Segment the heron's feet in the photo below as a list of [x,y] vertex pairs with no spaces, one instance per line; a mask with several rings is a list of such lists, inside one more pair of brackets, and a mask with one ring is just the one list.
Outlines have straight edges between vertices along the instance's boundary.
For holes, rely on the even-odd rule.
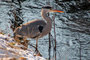
[[34,52],[34,56],[42,56],[38,50],[37,47]]

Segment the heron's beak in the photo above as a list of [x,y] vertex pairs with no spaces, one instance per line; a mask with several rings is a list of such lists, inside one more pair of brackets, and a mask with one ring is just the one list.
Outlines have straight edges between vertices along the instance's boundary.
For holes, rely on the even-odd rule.
[[64,11],[54,10],[50,10],[50,12],[57,12],[64,13]]

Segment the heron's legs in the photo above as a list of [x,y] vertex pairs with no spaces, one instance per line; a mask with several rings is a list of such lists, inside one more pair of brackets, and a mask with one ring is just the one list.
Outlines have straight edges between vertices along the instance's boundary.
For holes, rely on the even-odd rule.
[[38,51],[38,38],[36,38],[36,51]]
[[35,46],[36,49],[34,53],[35,56],[42,56],[38,50],[38,38],[36,38],[36,48]]

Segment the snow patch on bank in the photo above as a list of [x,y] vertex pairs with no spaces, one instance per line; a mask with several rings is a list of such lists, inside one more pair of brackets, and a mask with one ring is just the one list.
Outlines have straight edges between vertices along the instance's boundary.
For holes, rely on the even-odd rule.
[[14,47],[9,45],[11,44],[9,43],[11,43],[15,42],[13,38],[9,37],[10,36],[0,34],[0,58],[11,57],[17,58],[22,57],[27,58],[29,60],[47,60],[42,57],[38,56],[34,56],[33,54],[34,54],[33,50],[29,49],[25,50],[18,48],[14,48],[18,46],[16,45],[14,45]]

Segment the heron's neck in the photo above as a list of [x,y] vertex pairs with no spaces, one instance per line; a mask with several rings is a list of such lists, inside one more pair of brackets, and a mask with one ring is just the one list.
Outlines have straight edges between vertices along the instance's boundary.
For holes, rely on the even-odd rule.
[[[42,10],[42,13],[41,14],[44,20],[46,20],[46,25],[44,29],[43,30],[44,33],[42,33],[42,37],[43,36],[47,34],[51,31],[52,25],[52,20],[51,19],[46,12]],[[47,30],[47,31],[46,32],[46,30]]]

